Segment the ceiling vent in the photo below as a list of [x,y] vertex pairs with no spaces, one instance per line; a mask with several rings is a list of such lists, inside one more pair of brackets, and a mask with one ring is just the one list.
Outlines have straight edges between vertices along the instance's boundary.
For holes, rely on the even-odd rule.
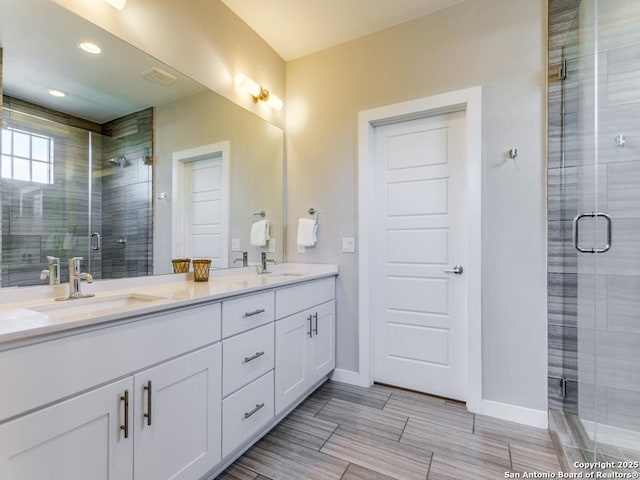
[[172,84],[176,81],[176,77],[169,73],[163,70],[156,67],[152,67],[140,73],[141,76],[150,82],[155,84],[164,86]]

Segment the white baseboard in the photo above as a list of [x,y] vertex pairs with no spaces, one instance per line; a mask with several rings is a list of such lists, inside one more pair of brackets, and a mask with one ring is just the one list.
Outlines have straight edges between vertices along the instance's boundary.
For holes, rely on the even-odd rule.
[[546,410],[538,410],[520,406],[502,403],[484,399],[482,402],[482,414],[489,416],[530,426],[540,428],[548,428],[548,415]]
[[361,377],[358,372],[344,369],[335,369],[331,376],[331,380],[343,383],[365,387],[367,387],[370,385],[363,385]]

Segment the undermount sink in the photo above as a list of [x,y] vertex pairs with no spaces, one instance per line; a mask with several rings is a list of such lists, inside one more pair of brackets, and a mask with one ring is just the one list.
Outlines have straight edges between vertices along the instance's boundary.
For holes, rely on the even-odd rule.
[[159,300],[164,300],[164,297],[133,293],[107,297],[95,297],[74,299],[50,304],[27,307],[30,310],[35,311],[53,316],[64,316],[82,314],[88,316],[93,316],[119,309],[134,307],[140,307]]
[[289,277],[297,277],[304,276],[304,274],[302,273],[294,273],[290,272],[292,273],[275,273],[267,274],[267,277],[270,278]]

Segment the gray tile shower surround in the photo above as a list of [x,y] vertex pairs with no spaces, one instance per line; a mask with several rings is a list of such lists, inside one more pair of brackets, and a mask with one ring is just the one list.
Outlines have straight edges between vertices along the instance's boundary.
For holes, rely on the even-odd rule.
[[561,467],[548,431],[469,413],[461,403],[376,384],[368,389],[329,381],[321,387],[223,473],[217,480],[312,480],[388,480],[399,479],[441,480],[480,479],[493,480],[504,477],[505,472],[558,472]]

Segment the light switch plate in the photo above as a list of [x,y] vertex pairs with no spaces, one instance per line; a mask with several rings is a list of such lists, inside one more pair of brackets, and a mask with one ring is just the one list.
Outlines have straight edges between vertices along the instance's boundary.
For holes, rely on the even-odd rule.
[[235,252],[240,251],[241,251],[241,248],[240,239],[232,239],[231,242],[231,250]]
[[345,253],[355,253],[355,239],[352,237],[344,237],[346,238],[342,238],[342,252]]
[[272,238],[268,240],[268,252],[271,253],[275,253],[276,245],[276,240]]

